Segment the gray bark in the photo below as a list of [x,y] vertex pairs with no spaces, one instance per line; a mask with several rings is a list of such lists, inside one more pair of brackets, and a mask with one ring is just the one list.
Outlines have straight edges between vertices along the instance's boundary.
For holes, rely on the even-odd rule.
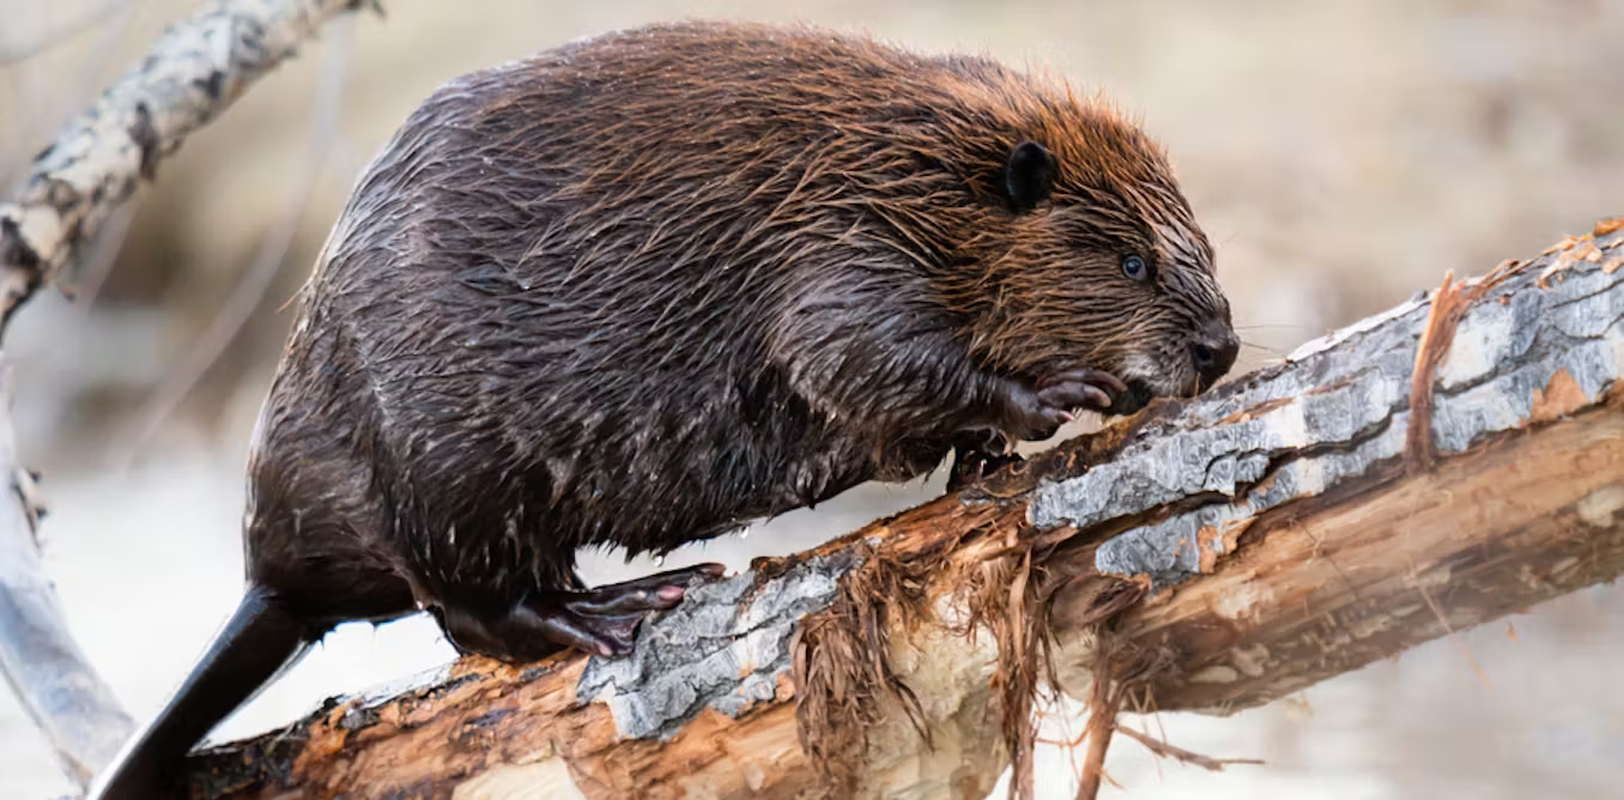
[[11,371],[0,363],[0,473],[9,489],[0,500],[0,670],[30,716],[49,741],[64,773],[83,788],[98,768],[112,759],[134,726],[72,639],[53,588],[41,569],[36,531],[41,508],[31,476],[18,464],[9,409]]

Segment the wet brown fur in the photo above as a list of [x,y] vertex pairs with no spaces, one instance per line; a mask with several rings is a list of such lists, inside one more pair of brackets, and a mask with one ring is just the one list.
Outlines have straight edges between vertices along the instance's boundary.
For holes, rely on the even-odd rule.
[[[1212,253],[1159,147],[1129,121],[1056,85],[974,56],[933,57],[809,28],[697,23],[651,27],[596,37],[451,81],[417,109],[361,177],[302,296],[300,314],[254,437],[245,539],[253,615],[279,614],[278,642],[313,641],[338,622],[433,611],[459,647],[518,661],[542,656],[556,643],[502,634],[497,625],[541,598],[576,589],[575,550],[608,544],[656,554],[824,499],[867,480],[906,480],[932,469],[966,433],[1013,441],[1052,434],[1056,409],[1033,412],[1035,390],[1047,377],[1082,368],[1112,372],[1130,387],[1113,410],[1128,411],[1151,396],[1195,394],[1229,366],[1202,369],[1190,355],[1202,337],[1232,340],[1228,306],[1213,276]],[[1053,182],[1028,208],[1009,190],[1011,152],[1028,140],[1052,154]],[[1148,280],[1129,280],[1121,264],[1132,253],[1147,262]],[[193,734],[184,725],[167,734],[167,748]]]

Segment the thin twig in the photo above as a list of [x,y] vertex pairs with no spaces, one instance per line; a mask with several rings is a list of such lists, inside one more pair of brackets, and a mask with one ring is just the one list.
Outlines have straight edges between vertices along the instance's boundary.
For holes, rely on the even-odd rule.
[[1182,763],[1200,767],[1215,772],[1222,772],[1225,766],[1234,764],[1263,765],[1263,761],[1259,759],[1220,759],[1200,754],[1172,745],[1168,742],[1156,739],[1126,726],[1117,724],[1115,731],[1135,740],[1159,757],[1172,758]]
[[1276,358],[1284,358],[1286,353],[1278,348],[1243,340],[1239,343],[1241,347],[1250,348],[1259,351],[1264,354]]
[[75,300],[81,314],[88,316],[90,309],[99,295],[115,263],[135,217],[139,201],[133,201],[118,208],[94,237],[80,260],[75,285],[63,287],[63,291]]
[[1106,776],[1104,764],[1124,694],[1116,684],[1113,648],[1109,644],[1106,633],[1102,629],[1096,650],[1088,720],[1085,727],[1087,746],[1082,776],[1076,796],[1077,800],[1096,800],[1102,781]]
[[1073,736],[1071,732],[1070,724],[1075,717],[1068,715],[1057,715],[1062,727],[1060,740],[1044,737],[1034,737],[1034,744],[1040,744],[1058,747],[1066,751],[1068,763],[1071,769],[1073,779],[1081,782],[1083,773],[1083,766],[1077,760],[1077,750],[1087,738],[1087,728]]

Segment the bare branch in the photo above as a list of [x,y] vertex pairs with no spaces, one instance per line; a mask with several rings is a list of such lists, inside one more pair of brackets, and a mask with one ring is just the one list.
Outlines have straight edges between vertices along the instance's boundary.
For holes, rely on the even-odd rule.
[[26,711],[47,737],[65,774],[83,788],[98,768],[110,760],[133,730],[133,724],[70,636],[53,588],[42,572],[35,532],[43,510],[31,475],[17,461],[10,413],[10,369],[0,364],[0,472],[10,489],[5,502],[0,502],[0,668]]
[[152,179],[161,159],[173,153],[189,134],[215,118],[253,83],[288,57],[329,18],[362,5],[361,0],[219,0],[205,5],[190,20],[169,29],[141,63],[103,93],[94,106],[71,123],[36,160],[14,203],[0,204],[0,329],[41,284],[51,281],[116,207],[132,194],[142,178]]
[[1189,751],[1120,724],[1115,727],[1115,731],[1134,740],[1159,757],[1175,759],[1181,763],[1196,766],[1214,772],[1221,772],[1228,765],[1263,765],[1263,761],[1256,759],[1220,759]]

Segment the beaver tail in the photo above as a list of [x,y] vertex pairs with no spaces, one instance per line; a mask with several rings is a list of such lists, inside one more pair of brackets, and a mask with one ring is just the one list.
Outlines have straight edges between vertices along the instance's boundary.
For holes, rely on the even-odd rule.
[[154,720],[132,737],[112,763],[102,771],[88,793],[90,800],[148,800],[155,798],[184,796],[184,760],[191,747],[286,667],[292,665],[319,635],[282,604],[271,590],[251,585],[231,618],[213,640],[203,658]]

